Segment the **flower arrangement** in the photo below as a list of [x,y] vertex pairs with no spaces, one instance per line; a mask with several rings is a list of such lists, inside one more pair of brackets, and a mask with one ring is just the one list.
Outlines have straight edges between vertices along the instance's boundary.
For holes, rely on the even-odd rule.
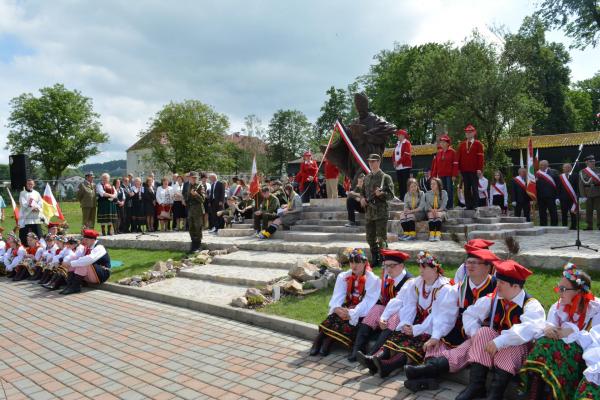
[[564,268],[563,275],[565,278],[577,285],[578,288],[585,292],[590,292],[590,287],[586,283],[580,276],[581,272],[582,271],[578,270],[576,265],[572,263],[567,263]]

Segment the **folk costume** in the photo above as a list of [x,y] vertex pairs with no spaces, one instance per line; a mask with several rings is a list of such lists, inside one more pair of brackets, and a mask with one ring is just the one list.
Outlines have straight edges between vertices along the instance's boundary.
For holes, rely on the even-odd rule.
[[3,262],[5,269],[8,278],[13,278],[16,273],[15,268],[20,265],[22,261],[26,254],[26,250],[21,244],[20,240],[17,236],[10,232],[7,239],[7,243],[9,246],[6,250],[3,258]]
[[172,210],[174,198],[172,188],[168,186],[165,188],[162,186],[158,186],[156,193],[156,214],[158,219],[167,221],[172,219]]
[[[578,181],[578,174],[572,173],[570,175],[566,173],[562,173],[559,177],[558,194],[559,202],[560,200],[562,226],[569,226],[571,230],[577,229],[577,214],[579,205],[578,202],[578,192],[579,188]],[[570,225],[569,224],[569,215],[570,217]]]
[[[465,334],[471,338],[471,346],[468,353],[468,362],[470,366],[470,376],[469,385],[457,396],[456,400],[465,400],[484,396],[486,392],[485,384],[488,371],[493,368],[494,373],[491,386],[488,392],[488,399],[498,400],[502,399],[507,385],[514,375],[518,373],[528,350],[528,343],[541,334],[545,320],[545,311],[541,304],[522,289],[512,299],[504,299],[498,293],[497,288],[493,293],[479,299],[472,305],[466,309],[463,315],[463,323]],[[512,260],[495,262],[496,272],[496,279],[512,284],[523,286],[526,280],[533,272]],[[492,341],[497,350],[493,356],[487,352],[486,347]]]
[[118,220],[116,205],[116,189],[108,182],[106,183],[98,183],[96,186],[96,193],[98,197],[98,203],[97,222],[100,224],[104,234],[106,234],[104,225],[108,225],[108,235],[112,234],[113,223],[117,222]]
[[[490,247],[494,245],[495,242],[483,239],[473,239],[469,240],[465,246],[465,249],[467,249],[467,246],[471,248],[484,249],[490,250]],[[451,283],[454,285],[456,283],[464,280],[467,273],[466,271],[466,267],[465,263],[462,263],[457,270],[454,278]]]
[[595,325],[590,332],[592,342],[588,348],[583,352],[583,359],[585,362],[587,367],[583,373],[584,377],[580,382],[573,398],[576,400],[595,400],[600,398],[600,325]]
[[68,268],[62,263],[65,259],[69,260],[75,251],[71,246],[76,242],[74,239],[70,239],[64,236],[60,236],[56,239],[59,244],[60,242],[58,254],[53,257],[52,264],[52,273],[48,282],[42,285],[44,287],[50,290],[56,290],[66,283],[68,275]]
[[472,210],[476,207],[478,200],[478,182],[477,171],[483,171],[484,167],[484,148],[482,143],[475,138],[477,133],[476,128],[469,124],[465,129],[465,132],[474,132],[475,136],[471,139],[466,139],[460,143],[458,151],[458,168],[462,176],[464,186],[465,200],[467,209]]
[[[332,297],[329,303],[329,315],[319,326],[319,334],[314,343],[309,354],[313,355],[320,354],[324,356],[328,355],[331,344],[335,341],[348,348],[352,348],[359,322],[365,317],[378,300],[380,284],[379,278],[372,273],[364,249],[352,249],[347,254],[350,261],[357,261],[366,263],[364,273],[359,276],[354,275],[352,270],[345,271],[339,274],[336,281]],[[338,307],[348,308],[349,320],[342,320],[335,311]]]
[[80,257],[70,260],[68,270],[67,287],[60,294],[69,294],[81,292],[81,285],[83,281],[94,284],[104,283],[109,278],[111,265],[110,257],[104,246],[100,245],[97,240],[99,233],[93,230],[84,230],[83,235],[84,239],[89,239],[95,241],[90,245],[85,247],[84,254]]
[[488,179],[483,176],[479,178],[478,179],[478,207],[485,207],[489,206],[490,201],[489,198],[489,183]]
[[453,206],[454,195],[453,188],[453,179],[458,176],[458,154],[451,146],[451,139],[446,133],[439,138],[440,142],[444,142],[448,143],[448,147],[445,151],[441,146],[438,150],[432,162],[431,172],[431,176],[441,180],[444,188],[448,194],[448,203],[447,208],[452,210]]
[[585,367],[583,360],[583,353],[592,343],[592,338],[589,331],[595,326],[600,326],[600,303],[591,292],[589,287],[578,277],[579,271],[574,264],[569,263],[564,267],[563,276],[567,279],[582,293],[575,296],[570,304],[562,304],[560,300],[552,305],[548,313],[546,326],[571,329],[572,333],[561,339],[551,339],[544,336],[539,337],[520,371],[522,383],[522,391],[528,395],[528,399],[537,399],[541,395],[544,399],[561,400],[574,398],[579,383],[582,378]]
[[403,199],[407,191],[407,182],[410,177],[410,174],[412,166],[412,147],[409,138],[408,132],[404,129],[400,129],[396,133],[398,140],[394,152],[392,160],[396,173],[399,189],[399,198]]
[[36,266],[39,266],[44,249],[41,245],[37,236],[32,231],[27,235],[28,243],[33,243],[26,248],[26,253],[21,263],[16,267],[15,274],[12,281],[19,281],[27,279],[35,275],[36,273]]
[[507,187],[505,183],[495,182],[490,185],[489,189],[490,197],[490,205],[497,206],[501,208],[503,214],[506,214],[508,209],[508,192]]

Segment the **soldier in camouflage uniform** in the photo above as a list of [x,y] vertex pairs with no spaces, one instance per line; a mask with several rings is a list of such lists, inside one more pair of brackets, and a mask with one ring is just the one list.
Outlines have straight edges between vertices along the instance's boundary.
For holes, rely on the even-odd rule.
[[593,230],[593,217],[594,211],[596,211],[597,217],[597,226],[600,230],[600,168],[595,167],[595,159],[594,155],[590,155],[584,158],[586,165],[579,173],[579,190],[580,196],[586,198],[586,216],[587,226],[586,230]]
[[271,235],[264,235],[271,221],[277,218],[277,210],[279,209],[280,205],[279,201],[275,195],[271,193],[268,186],[263,186],[261,190],[262,201],[255,212],[254,217],[254,228],[258,236],[262,234],[268,238]]
[[389,207],[387,201],[394,199],[393,183],[392,178],[380,169],[381,157],[377,154],[372,154],[368,157],[368,161],[371,172],[365,176],[363,185],[360,190],[361,198],[361,204],[366,210],[365,218],[366,222],[366,239],[371,251],[373,266],[379,265],[381,261],[379,250],[383,248],[387,248],[387,226],[389,215]]
[[190,187],[188,192],[186,193],[185,200],[188,210],[188,220],[189,232],[191,239],[191,244],[190,253],[200,249],[202,238],[202,230],[205,210],[204,209],[204,203],[206,196],[206,188],[203,184],[198,182],[199,178],[199,174],[196,172],[191,172],[189,177],[190,181]]
[[281,181],[277,180],[274,180],[276,181],[271,182],[272,192],[272,194],[276,196],[278,200],[280,205],[287,204],[288,200],[287,196],[283,190]]

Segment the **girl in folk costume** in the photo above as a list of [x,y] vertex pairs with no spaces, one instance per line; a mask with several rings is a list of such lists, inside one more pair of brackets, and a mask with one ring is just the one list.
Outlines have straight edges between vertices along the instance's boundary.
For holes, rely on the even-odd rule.
[[492,367],[494,372],[490,389],[487,393],[487,400],[501,400],[508,383],[517,374],[528,351],[528,344],[543,331],[545,312],[541,304],[523,290],[526,279],[533,273],[513,260],[495,262],[497,286],[493,293],[479,299],[463,313],[463,323],[465,334],[471,338],[471,346],[468,353],[468,362],[470,366],[469,385],[457,396],[455,400],[468,400],[484,396],[486,392],[486,380],[488,372]]
[[48,233],[45,238],[46,246],[45,245],[40,262],[35,275],[29,279],[39,281],[44,277],[48,270],[52,257],[56,251],[57,247],[55,243],[55,234]]
[[462,322],[462,316],[465,310],[479,299],[494,291],[496,284],[496,279],[490,274],[493,267],[493,262],[500,260],[490,250],[473,247],[467,244],[465,248],[467,256],[465,269],[466,273],[462,279],[456,282],[453,288],[458,294],[457,299],[458,315],[453,328],[450,333],[440,340],[432,341],[426,352],[426,361],[424,365],[414,366],[407,366],[405,370],[407,380],[404,385],[414,392],[427,389],[433,390],[438,388],[437,378],[443,373],[460,371],[467,365],[469,348],[471,347],[471,340],[465,334]]
[[503,175],[499,170],[494,173],[494,180],[490,187],[491,205],[499,206],[501,209],[503,214],[507,214],[508,206],[508,194],[507,187],[505,183]]
[[162,231],[167,231],[168,223],[171,220],[172,214],[171,214],[173,203],[174,198],[172,189],[169,185],[169,178],[163,177],[161,184],[158,188],[156,192],[156,212],[160,225]]
[[20,281],[31,277],[36,274],[36,266],[41,260],[44,249],[41,245],[36,234],[30,231],[27,235],[27,244],[26,253],[21,263],[16,268],[16,273],[12,281]]
[[593,326],[590,332],[591,343],[590,344],[583,354],[583,360],[585,361],[587,368],[583,371],[584,378],[580,381],[573,399],[578,400],[595,400],[600,398],[600,324]]
[[47,279],[46,283],[42,284],[43,287],[50,290],[56,290],[60,288],[65,282],[66,272],[62,267],[62,263],[63,259],[71,253],[71,248],[67,244],[69,239],[65,236],[57,236],[56,240],[57,246],[58,244],[56,254],[52,257],[51,267],[52,269],[50,275]]
[[113,224],[117,219],[116,201],[117,195],[115,189],[110,183],[110,175],[104,172],[101,176],[101,182],[96,185],[96,193],[98,197],[98,208],[97,221],[101,226],[102,234],[105,235],[108,231],[108,235],[113,235]]
[[445,218],[446,212],[446,207],[448,199],[447,192],[443,188],[440,178],[431,178],[431,190],[426,193],[424,197],[424,209],[427,214],[429,222],[429,241],[441,241],[441,230],[442,222]]
[[350,264],[350,270],[340,273],[337,277],[332,297],[329,304],[329,316],[319,325],[319,333],[310,350],[311,357],[318,354],[325,356],[329,354],[331,346],[334,341],[340,343],[346,347],[351,348],[355,337],[359,320],[365,317],[378,300],[380,287],[379,280],[372,272],[363,249],[356,248],[347,250],[346,255]]
[[424,219],[425,215],[424,208],[425,194],[419,190],[418,183],[416,180],[412,178],[408,180],[408,191],[404,197],[404,209],[401,213],[400,220],[403,231],[403,236],[398,235],[400,240],[407,241],[416,239],[416,222]]
[[52,250],[47,251],[45,259],[44,271],[38,282],[38,284],[44,285],[49,283],[54,277],[54,271],[57,266],[60,254],[63,250],[66,242],[63,236],[54,236],[53,240],[54,244]]
[[569,263],[564,266],[563,276],[555,289],[559,294],[559,300],[551,306],[542,336],[536,342],[521,370],[520,374],[523,384],[523,390],[527,395],[526,399],[550,399],[555,400],[572,399],[583,374],[586,365],[582,362],[583,351],[592,344],[592,339],[588,330],[600,324],[600,303],[591,292],[591,278],[585,273],[577,269],[574,264]]
[[407,137],[409,137],[408,133],[405,129],[401,129],[396,132],[397,140],[397,144],[394,150],[393,160],[393,165],[396,171],[396,174],[399,187],[399,198],[403,199],[407,191],[407,182],[410,177],[411,167],[412,169],[411,144]]
[[15,268],[21,263],[26,254],[26,250],[21,244],[20,240],[15,234],[11,232],[8,236],[6,241],[9,247],[8,248],[4,255],[3,261],[8,278],[13,278],[16,274]]
[[443,276],[442,266],[434,256],[427,252],[421,251],[417,257],[419,268],[420,276],[406,283],[399,294],[402,304],[399,310],[399,324],[383,346],[371,359],[367,359],[367,364],[371,372],[378,371],[381,378],[385,378],[392,372],[408,363],[417,364],[422,362],[428,347],[449,333],[454,325],[458,311],[456,291],[452,289],[448,279]]
[[296,180],[299,185],[299,191],[302,197],[303,203],[308,203],[310,199],[315,197],[316,193],[316,182],[318,171],[318,166],[316,161],[312,159],[312,153],[309,151],[305,151],[303,155],[303,161],[300,166],[300,170],[296,176]]
[[[379,299],[359,325],[352,352],[348,360],[353,361],[360,359],[363,363],[369,338],[375,331],[381,330],[376,344],[372,349],[372,353],[376,352],[385,342],[390,334],[396,327],[399,322],[397,315],[397,308],[395,314],[391,319],[388,317],[381,318],[389,304],[393,302],[398,303],[397,296],[402,286],[413,276],[405,270],[404,261],[408,259],[409,255],[400,251],[387,249],[381,249],[380,253],[383,260],[383,265]],[[393,314],[388,311],[388,316]]]

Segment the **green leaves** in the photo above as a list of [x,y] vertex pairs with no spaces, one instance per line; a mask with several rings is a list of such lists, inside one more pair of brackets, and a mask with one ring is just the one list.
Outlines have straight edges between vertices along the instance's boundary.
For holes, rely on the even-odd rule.
[[597,45],[600,37],[600,6],[597,1],[583,0],[544,0],[536,14],[544,21],[544,23],[551,27],[564,29],[566,35],[574,39],[572,47],[576,48],[583,49],[590,45],[594,47]]
[[311,134],[312,126],[305,115],[301,112],[297,110],[278,110],[273,116],[269,124],[267,132],[267,139],[268,147],[267,152],[272,164],[271,170],[275,173],[280,174],[284,172],[284,168],[287,162],[300,156],[303,151],[307,149],[307,140]]

